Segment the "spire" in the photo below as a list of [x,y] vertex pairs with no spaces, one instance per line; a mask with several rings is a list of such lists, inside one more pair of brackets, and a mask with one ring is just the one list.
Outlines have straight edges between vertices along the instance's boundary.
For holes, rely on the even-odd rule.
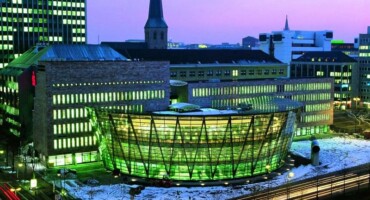
[[286,18],[284,31],[289,31],[290,30],[289,27],[288,21],[288,17],[286,14]]
[[164,19],[163,14],[162,0],[150,0],[149,14],[148,19],[146,23],[145,28],[166,28],[168,27]]

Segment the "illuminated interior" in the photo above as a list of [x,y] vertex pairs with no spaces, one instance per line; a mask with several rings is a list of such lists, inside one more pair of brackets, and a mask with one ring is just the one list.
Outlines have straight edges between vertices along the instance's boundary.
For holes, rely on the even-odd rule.
[[102,158],[107,169],[119,169],[122,173],[137,177],[162,179],[164,175],[169,177],[173,180],[194,181],[205,180],[219,180],[249,177],[266,173],[266,166],[270,165],[272,171],[278,169],[283,165],[292,141],[297,116],[295,110],[280,112],[273,112],[253,114],[217,115],[201,115],[139,114],[125,114],[113,111],[88,108],[91,121],[99,139]]

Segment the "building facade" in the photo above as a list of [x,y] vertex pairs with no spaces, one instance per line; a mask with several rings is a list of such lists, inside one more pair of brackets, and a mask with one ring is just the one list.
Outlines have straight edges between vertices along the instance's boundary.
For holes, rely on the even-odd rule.
[[162,110],[167,108],[169,96],[169,70],[167,62],[127,62],[124,57],[107,47],[92,45],[55,45],[44,47],[34,47],[12,62],[8,66],[0,71],[2,104],[1,108],[3,127],[8,131],[20,137],[23,143],[32,142],[42,161],[50,166],[81,163],[95,161],[99,158],[96,138],[87,117],[85,106],[93,106],[118,109],[126,112],[139,113],[158,109]]
[[368,28],[367,34],[360,34],[359,39],[359,61],[360,75],[361,73],[360,80],[360,98],[366,107],[370,107],[370,25]]
[[302,102],[304,106],[301,111],[295,134],[295,136],[303,136],[330,133],[330,124],[333,124],[333,80],[330,78],[304,78],[299,79],[278,79],[256,80],[243,81],[221,82],[190,82],[185,85],[175,86],[171,86],[171,102],[186,102],[198,105],[202,107],[209,107],[219,109],[236,109],[242,104],[248,104],[252,102],[254,98],[265,96],[284,98]]
[[14,0],[12,1],[0,1],[0,68],[4,67],[14,59],[18,57],[25,52],[38,43],[61,44],[82,44],[86,43],[86,0],[76,0],[54,1],[50,0],[36,1],[30,1]]
[[334,79],[334,104],[339,108],[340,106],[345,107],[351,107],[353,99],[359,97],[359,81],[357,77],[359,77],[359,69],[358,64],[356,60],[348,56],[340,51],[333,51],[331,52],[308,52],[299,58],[292,61],[290,66],[292,78],[315,78],[313,77],[322,78],[330,78],[330,77]]

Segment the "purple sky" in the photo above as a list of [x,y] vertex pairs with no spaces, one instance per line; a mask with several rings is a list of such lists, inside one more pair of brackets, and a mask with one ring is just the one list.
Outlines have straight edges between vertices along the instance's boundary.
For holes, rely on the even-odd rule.
[[[370,22],[370,0],[163,0],[164,16],[169,28],[169,39],[176,42],[195,43],[209,43],[218,44],[223,42],[240,43],[242,38],[248,36],[258,37],[259,33],[266,33],[283,29],[286,14],[289,18],[289,25],[291,30],[334,30],[334,39],[342,39],[350,43],[360,33],[366,33]],[[129,39],[144,39],[144,26],[148,14],[149,0],[87,0],[88,43],[95,44],[99,41],[123,41]]]

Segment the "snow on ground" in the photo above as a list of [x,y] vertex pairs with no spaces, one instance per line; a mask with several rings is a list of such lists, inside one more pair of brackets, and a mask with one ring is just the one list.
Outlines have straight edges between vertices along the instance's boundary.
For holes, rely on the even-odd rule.
[[[322,174],[336,171],[370,162],[370,141],[358,139],[344,138],[318,139],[320,147],[320,162],[322,163],[318,168],[311,165],[303,166],[296,168],[291,168],[294,173],[294,177],[291,181],[301,180]],[[135,196],[135,200],[169,200],[178,199],[185,200],[226,199],[251,193],[251,192],[265,189],[268,187],[274,187],[283,184],[287,182],[287,173],[276,177],[272,180],[260,183],[241,185],[237,187],[229,186],[207,187],[193,187],[189,188],[183,187],[161,188],[153,187],[147,187],[142,191],[140,195]],[[132,186],[123,184],[113,185],[93,186],[81,186],[72,181],[67,181],[66,188],[71,196],[82,199],[106,200],[130,199],[129,191]],[[301,141],[292,143],[291,152],[297,154],[302,155],[307,158],[310,158],[311,141]]]

